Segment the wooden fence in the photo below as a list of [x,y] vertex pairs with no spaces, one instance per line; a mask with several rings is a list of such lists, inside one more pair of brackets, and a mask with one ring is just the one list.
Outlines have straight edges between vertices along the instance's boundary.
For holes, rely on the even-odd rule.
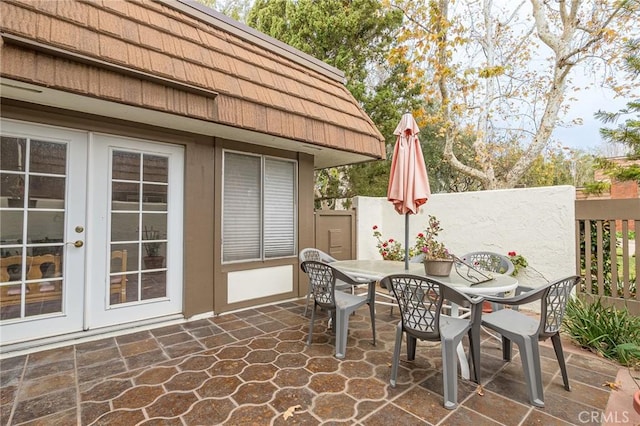
[[620,199],[616,200],[576,200],[575,205],[576,229],[576,273],[583,277],[583,283],[578,290],[580,295],[589,300],[601,299],[604,303],[627,308],[633,315],[640,315],[640,295],[638,291],[640,264],[640,245],[637,238],[633,239],[629,238],[631,229],[640,230],[640,199]]

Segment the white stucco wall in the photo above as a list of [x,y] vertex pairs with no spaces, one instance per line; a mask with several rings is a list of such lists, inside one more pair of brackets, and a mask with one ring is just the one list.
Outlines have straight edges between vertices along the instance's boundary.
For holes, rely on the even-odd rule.
[[[524,256],[531,267],[518,277],[521,284],[536,286],[546,281],[534,271],[538,271],[549,280],[575,274],[575,216],[574,211],[575,189],[572,185],[536,188],[499,190],[443,194],[434,194],[416,215],[411,215],[409,219],[409,231],[410,245],[415,241],[415,236],[425,228],[429,214],[436,216],[440,221],[443,230],[440,234],[440,240],[455,254],[461,256],[467,252],[487,250],[505,254],[514,251]],[[377,224],[385,239],[393,238],[404,243],[404,216],[397,214],[386,198],[354,197],[354,205],[357,210],[357,259],[380,259],[372,229]]]

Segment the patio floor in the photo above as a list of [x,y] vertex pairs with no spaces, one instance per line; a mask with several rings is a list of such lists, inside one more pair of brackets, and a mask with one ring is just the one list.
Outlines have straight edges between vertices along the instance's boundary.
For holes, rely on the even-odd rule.
[[[472,381],[459,380],[459,407],[450,411],[443,408],[440,348],[438,344],[420,342],[413,362],[402,361],[396,389],[388,385],[397,314],[384,306],[377,306],[378,345],[372,347],[370,325],[366,305],[350,318],[347,357],[341,361],[334,357],[334,336],[327,330],[325,316],[317,322],[312,346],[305,345],[309,319],[302,316],[304,301],[285,303],[53,349],[8,358],[1,361],[0,421],[2,425],[34,424],[51,425],[132,425],[301,424],[412,425],[416,424],[453,425],[481,424],[534,425],[599,424],[612,391],[602,384],[615,381],[619,366],[568,345],[564,345],[572,391],[565,392],[552,348],[545,343],[542,349],[546,407],[542,409],[529,406],[519,356],[510,363],[502,362],[499,342],[485,334],[482,344],[483,396]],[[295,406],[294,415],[285,419],[285,412]]]

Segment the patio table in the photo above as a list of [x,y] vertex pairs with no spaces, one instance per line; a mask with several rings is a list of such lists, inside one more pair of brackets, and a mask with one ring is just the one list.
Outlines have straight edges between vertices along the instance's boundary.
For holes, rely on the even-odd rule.
[[[409,274],[429,277],[444,283],[466,294],[479,296],[500,294],[512,291],[519,285],[516,278],[508,275],[489,273],[492,279],[481,283],[473,283],[459,274],[453,269],[450,275],[445,277],[439,276],[430,276],[426,274],[422,263],[409,263],[409,270],[405,269],[405,263],[400,261],[376,260],[345,260],[333,262],[331,265],[342,272],[357,279],[366,279],[379,281],[387,275],[396,274]],[[469,367],[463,347],[459,345],[457,349],[462,378],[469,379],[470,375]],[[451,315],[459,315],[458,306],[452,305]],[[383,297],[390,298],[386,293],[375,292]],[[391,305],[387,301],[385,305]]]

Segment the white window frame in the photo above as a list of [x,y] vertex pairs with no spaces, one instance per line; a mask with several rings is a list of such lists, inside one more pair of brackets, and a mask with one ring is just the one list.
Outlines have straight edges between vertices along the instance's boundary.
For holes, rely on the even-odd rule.
[[[298,164],[297,160],[233,150],[223,150],[222,169],[222,200],[221,229],[222,233],[221,248],[221,260],[223,264],[227,264],[258,261],[265,261],[283,258],[296,257],[297,253],[298,219]],[[258,257],[248,257],[243,259],[225,260],[224,246],[225,230],[225,200],[226,154],[233,154],[257,158],[260,160],[259,181],[260,201],[259,206],[259,240],[260,248]],[[293,204],[293,244],[292,253],[287,255],[270,257],[265,257],[265,207],[267,202],[265,199],[265,181],[266,165],[266,160],[270,160],[289,163],[293,164],[292,200]]]

